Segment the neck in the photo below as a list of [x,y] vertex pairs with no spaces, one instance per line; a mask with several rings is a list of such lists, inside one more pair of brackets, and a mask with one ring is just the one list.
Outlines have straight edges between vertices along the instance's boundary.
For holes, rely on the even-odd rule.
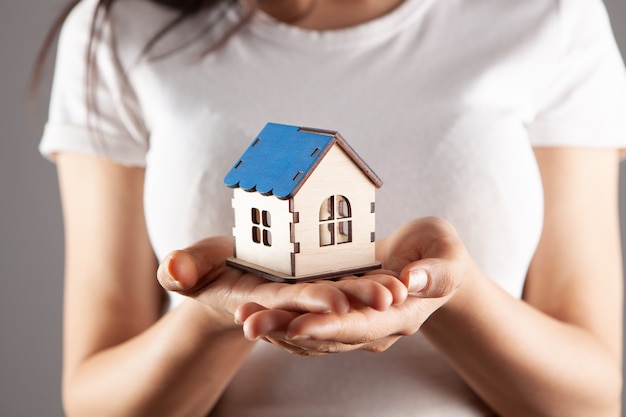
[[388,13],[397,7],[404,0],[259,0],[259,6],[261,10],[278,20],[301,28],[315,30],[329,30],[346,28],[378,18]]

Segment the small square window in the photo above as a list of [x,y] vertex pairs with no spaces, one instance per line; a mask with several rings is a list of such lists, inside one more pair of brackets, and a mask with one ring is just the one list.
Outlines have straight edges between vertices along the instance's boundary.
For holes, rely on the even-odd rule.
[[263,232],[263,244],[266,246],[271,247],[272,245],[272,236],[270,231],[266,229],[264,229]]
[[254,226],[253,228],[252,226],[252,239],[254,243],[260,243],[261,241],[261,232],[259,227]]
[[270,212],[264,210],[263,212],[262,210],[262,220],[263,226],[268,227],[268,228],[271,227],[271,216]]
[[258,209],[256,208],[252,208],[251,211],[251,219],[253,224],[258,225],[260,224],[260,213]]
[[262,211],[256,208],[251,208],[252,236],[252,242],[260,244],[262,242],[264,246],[272,246],[272,238],[270,229],[271,225],[271,215],[269,211],[264,210]]

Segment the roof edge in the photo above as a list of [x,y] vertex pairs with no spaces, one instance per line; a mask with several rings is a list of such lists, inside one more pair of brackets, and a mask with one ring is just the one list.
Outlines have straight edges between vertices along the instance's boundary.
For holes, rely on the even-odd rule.
[[370,180],[377,188],[381,188],[383,184],[382,180],[372,169],[358,154],[352,147],[343,137],[339,132],[336,132],[334,136],[337,143],[349,156],[366,175]]

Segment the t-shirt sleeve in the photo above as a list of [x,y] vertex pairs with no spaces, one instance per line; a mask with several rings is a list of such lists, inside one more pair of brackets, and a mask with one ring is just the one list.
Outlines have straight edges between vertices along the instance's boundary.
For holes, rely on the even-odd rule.
[[[105,157],[123,165],[136,166],[144,166],[148,145],[148,133],[142,120],[140,107],[131,85],[127,82],[115,49],[113,34],[107,24],[103,29],[97,49],[94,70],[90,77],[93,87],[87,87],[87,51],[96,1],[88,0],[80,3],[69,16],[60,32],[49,110],[48,120],[45,126],[39,149],[42,154],[52,160],[56,153],[69,151]],[[88,111],[87,98],[88,92],[93,98]]]
[[616,44],[605,7],[601,0],[560,0],[559,7],[560,35],[558,61],[555,72],[538,98],[538,111],[536,119],[529,126],[530,142],[535,146],[566,146],[608,148],[626,148],[626,74],[623,61]]

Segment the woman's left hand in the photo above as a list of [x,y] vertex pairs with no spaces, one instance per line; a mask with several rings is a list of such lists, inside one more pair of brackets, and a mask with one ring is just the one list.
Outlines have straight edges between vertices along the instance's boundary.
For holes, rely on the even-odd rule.
[[423,218],[406,224],[387,239],[377,242],[377,257],[383,264],[384,269],[370,273],[364,278],[346,277],[341,280],[376,279],[387,279],[390,275],[396,277],[406,285],[410,295],[405,302],[393,305],[383,311],[367,308],[352,309],[346,313],[306,313],[275,309],[269,309],[254,303],[243,304],[235,311],[235,318],[243,324],[246,337],[253,340],[262,339],[296,354],[311,356],[349,351],[359,349],[377,352],[386,350],[399,338],[416,332],[431,314],[447,302],[455,293],[467,274],[475,267],[473,262],[453,227],[444,220],[437,218]]

